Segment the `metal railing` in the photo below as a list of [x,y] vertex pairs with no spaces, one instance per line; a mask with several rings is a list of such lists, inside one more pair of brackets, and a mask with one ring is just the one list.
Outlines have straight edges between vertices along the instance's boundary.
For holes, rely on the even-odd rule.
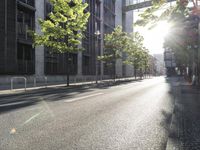
[[24,88],[26,92],[27,85],[27,81],[26,77],[12,77],[11,80],[11,90],[13,90],[13,81],[16,79],[23,79],[24,81]]

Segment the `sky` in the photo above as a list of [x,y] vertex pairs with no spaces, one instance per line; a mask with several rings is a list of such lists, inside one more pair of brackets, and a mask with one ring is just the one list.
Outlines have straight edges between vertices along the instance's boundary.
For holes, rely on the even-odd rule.
[[[163,45],[165,36],[166,36],[170,29],[170,24],[166,22],[160,22],[159,25],[152,30],[148,30],[148,27],[144,27],[136,28],[134,26],[134,32],[138,31],[139,32],[141,33],[144,38],[144,44],[147,49],[149,49],[150,54],[159,54],[164,52]],[[158,16],[167,8],[171,5],[177,4],[175,3],[177,2],[173,2],[171,3],[167,3],[156,13]],[[145,10],[143,9],[139,9],[141,10],[136,10],[132,13],[134,13],[134,18],[133,16],[134,23],[138,18],[139,20],[139,16],[137,16]],[[188,6],[190,7],[194,5],[190,2]]]
[[[141,33],[144,38],[144,44],[147,49],[149,49],[150,54],[159,54],[164,52],[163,46],[164,38],[168,32],[170,27],[170,25],[165,22],[161,22],[163,23],[159,23],[159,25],[153,29],[151,30],[148,29],[148,27],[134,27],[134,32],[138,31],[139,32]],[[145,10],[143,9],[139,9],[141,10],[135,10],[134,13],[134,23],[138,18],[139,20],[139,16],[137,16]],[[157,13],[158,15],[162,13],[165,9],[166,8],[170,6],[170,4],[167,4],[163,7],[165,8],[160,9]]]

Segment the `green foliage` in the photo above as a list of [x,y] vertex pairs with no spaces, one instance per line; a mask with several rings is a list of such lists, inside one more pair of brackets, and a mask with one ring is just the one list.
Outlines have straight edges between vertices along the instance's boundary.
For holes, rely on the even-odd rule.
[[34,45],[43,45],[47,47],[56,52],[64,53],[67,52],[71,52],[79,50],[77,47],[81,42],[81,40],[83,37],[83,32],[86,28],[86,25],[88,21],[89,16],[90,16],[89,12],[85,12],[86,9],[88,5],[87,3],[82,3],[82,0],[50,0],[50,1],[53,6],[53,11],[49,14],[48,15],[48,19],[45,20],[39,19],[39,23],[41,27],[42,34],[38,34],[34,32],[32,32],[34,39]]
[[[125,64],[133,65],[135,69],[143,69],[148,67],[149,61],[149,57],[148,50],[144,47],[143,42],[144,42],[144,38],[137,32],[128,35],[127,33],[122,31],[122,27],[118,26],[119,27],[116,27],[112,33],[105,35],[105,40],[104,38],[105,44],[104,55],[100,57],[98,57],[99,60],[104,61],[108,64],[113,64],[113,68],[114,67],[117,59],[122,59]],[[127,57],[125,58],[124,58],[121,56],[125,53]]]
[[165,2],[166,4],[166,0],[153,0],[152,2],[152,6],[146,9],[145,10],[144,12],[139,15],[139,17],[142,19],[137,20],[135,23],[135,25],[144,26],[148,24],[148,23],[152,23],[153,24],[159,20],[159,18],[156,14],[155,16],[155,12],[159,10],[164,4]]
[[176,18],[182,19],[186,16],[188,16],[188,12],[189,12],[187,8],[185,3],[183,4],[182,0],[177,0],[176,4],[175,6],[171,6],[163,11],[160,15],[157,15],[156,12],[163,8],[165,6],[166,0],[160,0],[162,1],[154,0],[156,1],[151,4],[153,4],[152,7],[147,8],[143,13],[139,15],[140,17],[140,19],[136,21],[135,25],[144,26],[148,25],[146,24],[152,24],[150,25],[155,26],[156,23],[163,20],[174,21],[178,22],[177,21]]
[[172,50],[175,56],[176,63],[178,67],[182,67],[182,65],[191,65],[192,61],[191,59],[194,58],[190,55],[192,55],[194,49],[194,45],[197,45],[198,41],[198,27],[190,27],[191,25],[189,24],[195,24],[194,22],[188,21],[187,20],[192,16],[186,7],[187,4],[183,5],[180,0],[178,3],[175,10],[171,13],[169,21],[170,21],[172,25],[170,33],[168,35],[165,40],[164,46],[167,50],[168,49]]
[[160,16],[155,16],[155,12],[162,8],[165,2],[163,1],[164,2],[158,4],[154,4],[151,8],[146,9],[145,12],[140,15],[141,19],[137,21],[135,25],[145,26],[150,23],[152,27],[153,26],[158,22],[161,20],[167,20],[167,21],[172,24],[170,33],[168,35],[165,40],[164,47],[173,51],[175,55],[177,65],[179,66],[188,64],[192,62],[191,59],[192,51],[197,43],[198,32],[199,31],[194,28],[187,29],[187,25],[186,20],[191,14],[188,9],[187,6],[189,1],[187,0],[177,0],[176,5],[168,8],[164,11],[162,13]]
[[148,67],[149,61],[149,57],[148,50],[144,47],[143,42],[144,42],[144,38],[137,32],[133,33],[133,34],[129,36],[129,47],[126,51],[127,55],[127,59],[123,62],[130,65],[133,65],[136,71],[137,68],[138,69],[146,69],[144,68]]
[[128,48],[128,38],[127,33],[122,31],[122,27],[121,26],[117,26],[112,33],[108,34],[105,35],[104,42],[104,55],[97,58],[100,60],[108,62],[112,62],[117,60],[118,59],[122,58],[122,52]]

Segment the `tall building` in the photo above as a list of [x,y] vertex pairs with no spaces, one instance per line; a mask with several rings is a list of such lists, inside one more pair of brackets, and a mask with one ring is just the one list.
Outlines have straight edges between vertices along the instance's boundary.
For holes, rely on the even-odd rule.
[[155,59],[156,57],[156,65],[155,63],[156,67],[156,75],[165,75],[165,68],[164,55],[162,54],[155,54],[153,55]]
[[[96,72],[99,75],[109,75],[113,72],[108,67],[101,62],[97,61],[95,57],[103,54],[103,42],[104,34],[112,32],[117,25],[122,25],[125,32],[133,32],[133,12],[123,12],[123,6],[127,5],[128,0],[82,0],[89,4],[87,9],[91,13],[85,34],[85,38],[82,42],[81,46],[85,48],[85,51],[76,53],[70,53],[70,62],[68,65],[66,59],[66,54],[52,54],[49,50],[42,46],[34,48],[32,46],[32,40],[28,33],[28,30],[34,30],[38,33],[42,32],[38,23],[38,18],[44,19],[48,17],[47,14],[53,9],[48,0],[1,0],[0,5],[0,83],[6,83],[10,82],[10,78],[14,76],[26,76],[29,81],[33,80],[34,76],[42,77],[47,76],[50,81],[63,81],[66,79],[67,67],[69,67],[71,78],[75,77],[90,76],[95,76]],[[130,76],[131,74],[129,67],[122,65],[122,60],[118,60],[116,64],[116,72],[118,76]],[[99,36],[94,33],[99,30],[101,34]]]

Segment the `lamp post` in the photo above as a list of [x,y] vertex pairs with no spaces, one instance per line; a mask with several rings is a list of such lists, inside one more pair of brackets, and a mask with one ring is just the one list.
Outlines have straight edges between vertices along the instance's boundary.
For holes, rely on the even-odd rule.
[[[95,33],[95,37],[97,37],[95,41],[95,51],[96,57],[95,61],[96,65],[95,73],[96,79],[96,85],[98,82],[98,78],[97,80],[98,74],[98,62],[97,58],[98,54],[98,36],[101,34],[99,30],[95,31],[94,35]],[[97,43],[97,44],[96,45],[96,43]]]

